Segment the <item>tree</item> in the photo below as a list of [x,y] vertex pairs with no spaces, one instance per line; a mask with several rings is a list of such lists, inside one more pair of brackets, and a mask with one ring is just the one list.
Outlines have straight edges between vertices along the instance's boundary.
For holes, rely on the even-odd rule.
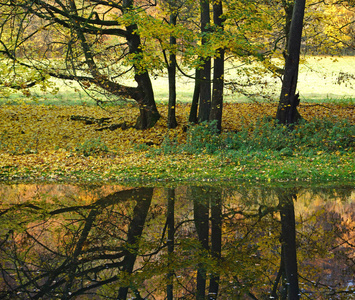
[[[150,2],[138,1],[136,6],[134,0],[122,0],[118,2],[90,0],[82,2],[71,1],[67,2],[59,1],[52,3],[45,1],[24,1],[18,2],[2,0],[0,4],[3,8],[7,8],[6,13],[2,15],[1,47],[0,52],[13,62],[14,67],[21,65],[36,71],[43,77],[47,75],[62,79],[77,80],[88,91],[93,89],[93,85],[98,93],[105,93],[121,99],[133,98],[138,104],[140,112],[136,127],[141,129],[152,127],[160,117],[155,103],[153,90],[148,72],[146,59],[138,29],[137,20],[144,7],[151,6]],[[136,87],[125,86],[119,82],[120,77],[126,73],[133,68]],[[37,43],[43,36],[44,31],[52,36],[52,41],[44,43],[48,48],[39,52]],[[9,28],[13,29],[9,37],[6,33]],[[56,47],[58,51],[54,52],[50,47]]]
[[[168,113],[168,128],[175,128],[177,125],[176,116],[175,114],[176,108],[176,56],[172,49],[172,53],[170,55],[168,65],[169,90]],[[170,24],[172,25],[176,25],[177,18],[177,14],[173,12],[170,15]],[[170,40],[170,44],[172,48],[177,45],[176,44],[176,37],[172,35],[171,34]]]
[[[199,78],[200,82],[200,92],[198,122],[209,121],[209,117],[211,106],[211,56],[202,56],[200,58],[202,62],[200,68]],[[200,0],[201,30],[201,40],[202,46],[207,45],[208,35],[210,31],[210,0]]]
[[[177,127],[176,114],[175,115],[176,109],[176,76],[177,60],[176,56],[177,50],[177,42],[176,31],[172,31],[170,34],[169,43],[169,57],[165,56],[165,60],[167,65],[168,75],[169,88],[168,111],[168,120],[167,122],[168,128],[173,128]],[[172,1],[168,0],[164,2],[166,2],[168,7],[169,14],[169,23],[174,29],[176,26],[180,8],[184,5],[184,1]],[[165,54],[165,49],[163,49],[163,53]]]
[[305,0],[295,0],[293,8],[292,18],[287,46],[287,51],[285,54],[285,67],[280,98],[276,118],[281,124],[291,125],[297,122],[301,118],[296,108],[299,104],[299,97],[296,91],[298,76],[299,61],[303,23],[305,8]]
[[[211,109],[209,117],[209,121],[217,120],[217,128],[219,132],[221,131],[222,123],[223,98],[224,76],[224,48],[223,46],[216,50],[216,54],[214,60],[213,85],[212,98]],[[222,36],[219,38],[223,38],[223,32],[224,28],[223,21],[223,11],[222,0],[213,2],[213,17],[215,28],[216,33]]]

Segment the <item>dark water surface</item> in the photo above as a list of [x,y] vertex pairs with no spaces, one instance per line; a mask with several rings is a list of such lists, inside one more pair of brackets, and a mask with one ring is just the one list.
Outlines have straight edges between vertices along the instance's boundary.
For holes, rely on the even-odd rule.
[[0,299],[255,299],[355,299],[355,191],[354,187],[276,188],[248,188],[237,185],[233,188],[204,186],[181,186],[173,188],[151,187],[132,188],[111,185],[105,186],[33,185],[19,184],[15,185],[0,185]]

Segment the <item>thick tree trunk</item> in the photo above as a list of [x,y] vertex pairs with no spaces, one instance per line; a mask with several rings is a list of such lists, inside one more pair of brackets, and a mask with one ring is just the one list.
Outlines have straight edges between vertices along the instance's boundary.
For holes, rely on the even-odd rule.
[[[175,115],[176,109],[176,57],[175,53],[171,53],[170,56],[170,61],[168,67],[169,90],[168,113],[168,128],[173,128],[177,127],[176,114]],[[170,24],[172,25],[176,25],[177,15],[175,14],[171,14],[170,17]],[[176,39],[173,35],[170,38],[170,44],[172,47],[177,44],[176,43]]]
[[140,115],[137,120],[135,127],[138,129],[144,129],[153,127],[160,117],[160,115],[157,109],[156,104],[154,99],[154,95],[152,86],[151,81],[147,72],[143,73],[135,74],[135,79],[138,85],[138,89],[140,97],[135,100],[139,103]]
[[287,53],[285,53],[285,69],[280,98],[276,118],[280,124],[294,125],[300,118],[297,108],[299,102],[299,97],[295,94],[296,90],[298,77],[299,60],[302,34],[305,5],[305,0],[295,0],[290,28],[289,37],[287,47]]
[[[159,120],[160,116],[155,103],[154,94],[150,78],[147,70],[138,65],[134,65],[135,75],[135,80],[137,83],[137,88],[126,87],[118,84],[110,80],[108,77],[101,74],[96,64],[89,45],[88,44],[80,23],[75,23],[75,28],[83,50],[87,64],[95,84],[115,95],[133,98],[139,103],[140,115],[135,126],[138,129],[143,129],[152,127]],[[140,37],[137,33],[137,24],[132,24],[125,27],[127,32],[125,36],[129,46],[129,52],[132,54],[138,54],[142,52],[141,47],[141,42]],[[123,0],[123,6],[126,10],[133,7],[133,0]],[[77,14],[75,3],[71,0],[71,10]]]
[[[214,59],[213,87],[211,109],[209,119],[210,121],[217,120],[217,128],[219,132],[221,131],[223,102],[223,97],[224,75],[224,48],[218,49],[216,57]],[[216,30],[220,30],[223,31],[223,22],[222,18],[223,10],[222,1],[216,1],[213,5],[213,13],[214,23],[216,27]]]
[[[200,74],[201,74],[200,79],[201,77],[200,88],[200,96],[199,113],[198,120],[199,122],[208,121],[210,113],[211,107],[211,57],[202,58],[204,61],[201,67]],[[206,34],[209,32],[210,18],[209,0],[200,0],[201,20],[201,30],[202,34]],[[202,45],[206,44],[206,37],[202,37]]]
[[[140,114],[135,126],[138,129],[144,129],[148,128],[153,127],[160,117],[160,115],[157,109],[154,97],[154,94],[150,78],[148,72],[144,67],[145,66],[140,66],[138,61],[138,64],[134,64],[135,78],[136,83],[137,81],[137,88],[138,92],[134,98],[139,104]],[[138,28],[136,24],[132,24],[125,27],[127,32],[126,39],[129,46],[129,52],[132,54],[138,54],[138,55],[142,52],[141,47],[141,42],[140,37],[137,33]],[[133,0],[123,0],[123,7],[127,10],[133,7]]]

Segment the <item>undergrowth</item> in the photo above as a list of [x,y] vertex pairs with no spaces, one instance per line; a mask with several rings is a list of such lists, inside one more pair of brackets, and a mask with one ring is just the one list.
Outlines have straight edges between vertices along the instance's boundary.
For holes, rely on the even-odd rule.
[[86,157],[91,156],[106,154],[108,152],[108,148],[106,144],[102,141],[100,137],[99,138],[87,140],[83,143],[78,145],[75,149],[78,154],[86,156]]
[[244,153],[272,151],[287,156],[299,153],[313,155],[317,152],[321,151],[328,152],[353,152],[355,145],[355,126],[351,124],[346,120],[322,119],[314,119],[310,121],[303,121],[292,130],[286,126],[278,124],[273,120],[265,118],[259,120],[253,125],[243,127],[240,131],[233,133],[229,132],[218,135],[217,130],[216,123],[214,122],[190,126],[187,133],[186,142],[181,144],[177,143],[174,137],[168,136],[165,138],[158,152],[166,154],[182,153],[191,154],[198,154],[202,153],[209,154],[232,151],[240,151]]

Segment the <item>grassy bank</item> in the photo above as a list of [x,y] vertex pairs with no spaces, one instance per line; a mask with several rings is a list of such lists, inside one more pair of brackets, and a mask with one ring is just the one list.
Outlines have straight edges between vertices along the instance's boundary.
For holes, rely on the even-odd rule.
[[[301,106],[301,113],[307,119],[292,132],[284,127],[275,125],[272,119],[276,109],[275,104],[226,104],[223,125],[224,131],[220,136],[214,135],[215,127],[205,124],[190,127],[186,120],[189,109],[189,105],[181,105],[177,108],[179,127],[175,130],[167,130],[166,125],[166,106],[158,106],[163,116],[155,128],[140,131],[131,128],[137,115],[137,108],[130,106],[121,106],[111,113],[92,106],[73,106],[67,107],[26,105],[16,106],[0,105],[0,112],[3,117],[0,121],[0,180],[4,182],[29,181],[104,182],[110,181],[131,182],[184,181],[230,181],[257,182],[314,181],[318,182],[343,181],[355,183],[355,119],[353,106],[329,104]],[[107,124],[88,123],[71,119],[72,115],[98,118],[111,117]],[[106,128],[114,123],[126,123],[127,128],[112,131]]]

